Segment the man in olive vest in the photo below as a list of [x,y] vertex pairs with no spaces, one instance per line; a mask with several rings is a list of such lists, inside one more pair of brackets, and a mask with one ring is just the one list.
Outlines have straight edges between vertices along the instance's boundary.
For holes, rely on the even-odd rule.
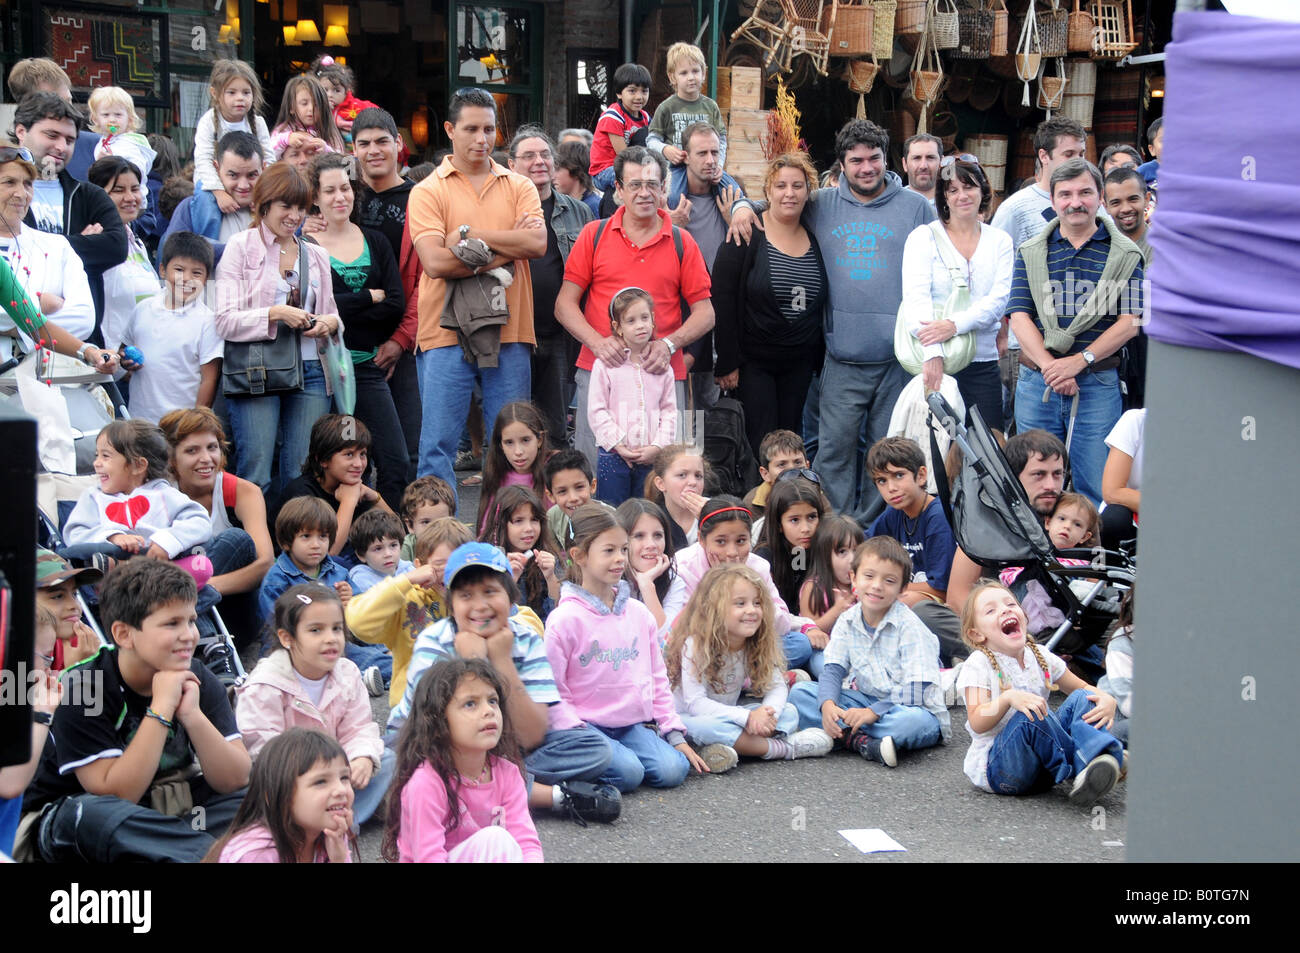
[[1019,432],[1041,427],[1065,441],[1073,466],[1074,488],[1099,504],[1101,500],[1101,479],[1107,452],[1104,440],[1122,412],[1118,350],[1138,332],[1138,318],[1143,310],[1142,282],[1144,277],[1141,251],[1111,220],[1097,217],[1103,191],[1100,171],[1085,159],[1075,158],[1059,166],[1049,178],[1055,218],[1045,230],[1019,246],[1007,314],[1022,348],[1014,414]]

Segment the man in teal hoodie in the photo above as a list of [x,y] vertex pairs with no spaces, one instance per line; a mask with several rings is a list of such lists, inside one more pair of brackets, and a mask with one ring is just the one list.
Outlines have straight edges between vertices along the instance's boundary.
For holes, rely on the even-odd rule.
[[[912,230],[935,219],[935,212],[923,196],[903,188],[899,177],[885,168],[889,134],[869,120],[849,120],[836,136],[836,149],[843,171],[837,187],[814,191],[805,212],[805,222],[818,241],[827,270],[829,295],[824,329],[826,352],[820,391],[835,398],[821,402],[817,467],[824,491],[835,509],[867,522],[885,508],[869,479],[859,473],[856,461],[859,435],[866,420],[868,446],[886,435],[890,414],[908,377],[893,355],[893,331],[902,297],[901,267],[904,244]],[[751,205],[744,199],[735,205],[729,238],[746,237],[756,218]]]

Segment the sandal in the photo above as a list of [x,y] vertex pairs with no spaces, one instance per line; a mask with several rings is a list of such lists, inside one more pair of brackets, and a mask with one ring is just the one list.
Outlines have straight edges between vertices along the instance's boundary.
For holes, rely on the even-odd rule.
[[478,486],[482,484],[483,477],[481,472],[471,475],[459,481],[461,486]]

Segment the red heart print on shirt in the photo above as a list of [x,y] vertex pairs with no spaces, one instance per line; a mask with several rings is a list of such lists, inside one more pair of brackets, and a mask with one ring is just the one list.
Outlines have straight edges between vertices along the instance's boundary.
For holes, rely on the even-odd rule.
[[108,504],[105,510],[106,516],[113,522],[133,529],[142,517],[150,510],[150,504],[148,498],[144,496],[133,496],[124,502],[118,501]]

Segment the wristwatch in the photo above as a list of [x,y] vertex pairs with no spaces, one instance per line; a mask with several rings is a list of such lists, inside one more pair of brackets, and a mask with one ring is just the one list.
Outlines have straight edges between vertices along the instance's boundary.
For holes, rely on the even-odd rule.
[[1082,351],[1082,356],[1084,359],[1087,366],[1091,368],[1096,359],[1094,354],[1089,350]]
[[88,350],[96,346],[88,342],[87,342],[82,344],[80,348],[75,352],[78,359],[86,363],[90,363],[86,357]]
[[666,337],[662,339],[668,349],[670,360],[678,349],[677,347],[671,339]]
[[458,228],[460,239],[460,241],[466,241],[471,227],[469,224],[463,224]]

